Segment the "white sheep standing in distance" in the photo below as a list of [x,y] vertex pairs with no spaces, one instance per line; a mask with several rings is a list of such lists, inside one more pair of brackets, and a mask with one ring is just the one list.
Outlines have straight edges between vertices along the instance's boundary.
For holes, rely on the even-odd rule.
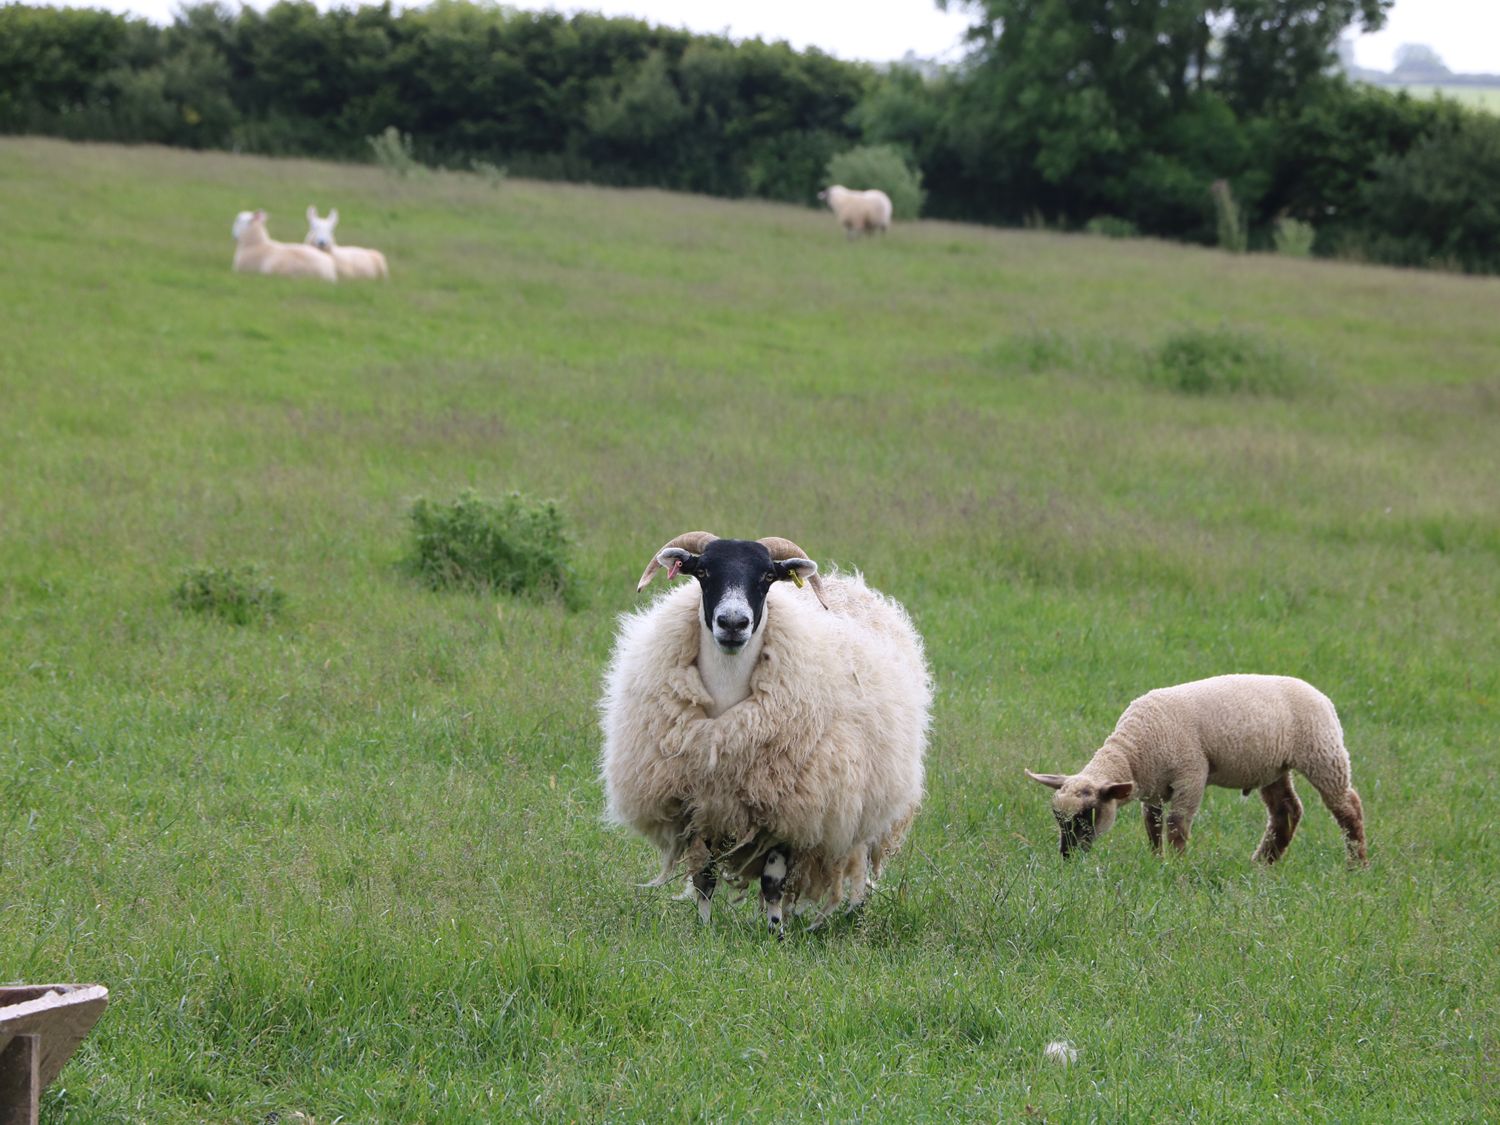
[[1147,835],[1154,851],[1161,851],[1162,805],[1170,803],[1167,831],[1170,843],[1182,853],[1207,784],[1259,792],[1268,810],[1267,828],[1253,859],[1273,864],[1289,846],[1303,812],[1289,773],[1294,768],[1313,785],[1343,831],[1350,862],[1366,863],[1362,802],[1351,784],[1350,762],[1335,707],[1325,694],[1298,678],[1262,675],[1225,675],[1147,692],[1128,706],[1108,738],[1081,771],[1072,775],[1026,773],[1029,777],[1055,790],[1051,808],[1060,830],[1060,851],[1065,858],[1075,847],[1085,849],[1113,825],[1120,805],[1132,798],[1142,800]]
[[859,575],[823,575],[795,544],[785,539],[725,540],[703,531],[673,538],[653,556],[636,587],[641,591],[660,567],[697,578],[694,584],[668,591],[639,613],[623,615],[601,698],[602,768],[608,819],[644,834],[660,851],[659,887],[684,870],[705,923],[719,877],[741,890],[757,879],[770,930],[781,937],[785,908],[816,905],[820,922],[841,904],[859,906],[884,862],[899,846],[923,796],[924,758],[932,690],[921,641],[901,605],[868,587]]
[[262,210],[243,211],[238,214],[232,227],[232,234],[237,244],[231,268],[236,272],[290,276],[312,277],[331,282],[337,281],[337,273],[332,261],[326,254],[306,245],[282,243],[270,238],[266,228],[267,213]]
[[888,231],[892,218],[892,203],[887,194],[877,189],[861,191],[852,190],[840,185],[833,185],[818,194],[819,201],[826,201],[845,231],[847,238],[852,239],[862,234]]
[[389,277],[386,257],[378,250],[360,247],[338,245],[335,240],[334,229],[340,220],[337,208],[333,208],[326,218],[319,217],[315,206],[309,205],[306,212],[309,230],[303,241],[332,257],[339,278],[344,280],[385,279]]

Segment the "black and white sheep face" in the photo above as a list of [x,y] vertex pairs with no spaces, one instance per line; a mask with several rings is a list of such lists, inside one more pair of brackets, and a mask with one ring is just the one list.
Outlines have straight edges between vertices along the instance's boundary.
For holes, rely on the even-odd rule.
[[817,573],[817,564],[805,558],[773,559],[767,547],[759,541],[715,539],[698,555],[679,547],[664,548],[657,556],[658,563],[668,568],[669,579],[681,572],[697,579],[701,588],[703,620],[722,652],[730,654],[738,653],[762,627],[767,593],[774,582],[788,580],[799,582]]
[[1065,859],[1074,850],[1087,851],[1095,840],[1113,827],[1121,804],[1130,797],[1134,784],[1129,782],[1100,785],[1091,779],[1080,775],[1038,774],[1026,770],[1028,777],[1055,790],[1052,806],[1053,815],[1058,825],[1060,853]]

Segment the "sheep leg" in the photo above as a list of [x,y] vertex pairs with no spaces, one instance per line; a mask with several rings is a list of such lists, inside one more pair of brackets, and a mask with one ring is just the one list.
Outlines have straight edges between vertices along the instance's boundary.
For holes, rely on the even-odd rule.
[[1207,781],[1208,767],[1206,760],[1190,773],[1177,777],[1170,789],[1170,812],[1167,819],[1167,839],[1177,854],[1185,854],[1190,833],[1190,826],[1202,802]]
[[692,876],[692,885],[698,904],[698,912],[701,923],[706,924],[710,921],[711,903],[717,884],[717,873],[714,863],[710,862]]
[[779,940],[784,937],[784,919],[783,898],[788,865],[785,853],[777,847],[767,853],[760,880],[761,898],[766,908],[769,931]]
[[1294,835],[1303,813],[1303,807],[1295,792],[1290,774],[1284,774],[1258,791],[1268,810],[1268,821],[1263,838],[1251,859],[1272,865],[1284,854]]
[[1155,804],[1143,803],[1143,817],[1146,831],[1152,851],[1159,855],[1162,847],[1162,823],[1163,817],[1161,805]]
[[1349,864],[1363,866],[1368,864],[1362,803],[1358,793],[1350,786],[1341,793],[1334,790],[1320,791],[1321,798],[1338,823],[1345,837]]
[[1167,817],[1167,840],[1178,855],[1185,854],[1190,833],[1191,818],[1180,813],[1174,809]]

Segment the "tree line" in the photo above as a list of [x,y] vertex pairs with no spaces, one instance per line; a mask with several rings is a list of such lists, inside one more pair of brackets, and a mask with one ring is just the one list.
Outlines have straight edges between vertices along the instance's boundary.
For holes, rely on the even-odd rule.
[[877,67],[756,40],[738,42],[618,18],[523,11],[459,0],[396,12],[388,5],[319,12],[311,3],[282,1],[264,12],[207,2],[183,7],[168,27],[96,10],[0,6],[0,132],[367,160],[370,137],[394,126],[424,163],[462,168],[483,160],[521,175],[811,202],[834,157],[868,145],[899,154],[924,189],[927,214],[968,221],[1116,230],[1207,243],[1224,240],[1227,206],[1249,246],[1270,245],[1279,223],[1306,223],[1317,252],[1393,263],[1500,272],[1500,117],[1347,82],[1334,65],[1338,36],[1351,26],[1378,27],[1391,0],[985,0],[975,3],[967,57],[952,67]]

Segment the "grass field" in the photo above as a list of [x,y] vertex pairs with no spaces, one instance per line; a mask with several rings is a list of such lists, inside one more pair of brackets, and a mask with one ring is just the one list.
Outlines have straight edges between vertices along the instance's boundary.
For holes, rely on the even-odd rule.
[[[7,139],[0,154],[0,979],[104,982],[111,1009],[46,1098],[45,1121],[416,1122],[611,1120],[1494,1121],[1499,1117],[1500,673],[1500,282],[1085,237],[923,223],[848,246],[827,214],[782,206],[450,176],[392,182],[371,168]],[[860,917],[774,945],[742,906],[699,928],[691,907],[633,885],[654,872],[650,847],[602,824],[594,705],[615,622],[647,557],[671,534],[702,526],[726,535],[782,534],[903,600],[925,636],[938,687],[927,802],[907,846]],[[1228,670],[1300,674],[1339,704],[1368,818],[1372,866],[1348,872],[1335,825],[1304,783],[1307,818],[1283,865],[1251,866],[1265,815],[1257,798],[1211,790],[1186,859],[1153,860],[1133,809],[1092,854],[1062,866],[1044,792],[1021,771],[1076,769],[1142,690]],[[584,607],[425,591],[400,571],[410,500],[466,488],[557,497],[575,533]],[[273,237],[300,240],[307,203],[340,208],[342,239],[387,251],[390,284],[334,287],[230,274],[230,221],[240,208],[268,207]],[[258,562],[288,597],[280,619],[242,627],[181,611],[170,597],[183,567]],[[1224,328],[1250,351],[1244,390],[1187,394],[1161,373],[1163,347]],[[1080,1050],[1071,1068],[1041,1057],[1054,1038]]]
[[1414,84],[1399,87],[1419,97],[1431,97],[1439,95],[1467,106],[1493,113],[1500,113],[1500,87],[1481,87],[1458,85],[1453,86]]

